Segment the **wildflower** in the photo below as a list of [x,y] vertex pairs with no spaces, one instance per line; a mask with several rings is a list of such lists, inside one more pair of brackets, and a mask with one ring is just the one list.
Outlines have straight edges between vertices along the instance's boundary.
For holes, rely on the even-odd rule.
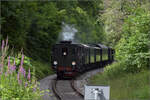
[[14,57],[14,64],[11,66],[10,67],[11,73],[16,70],[15,59]]
[[25,87],[29,86],[28,85],[27,81],[26,83],[25,81]]
[[21,66],[23,66],[24,59],[24,55],[22,54],[21,62]]
[[4,51],[5,45],[5,41],[3,39],[1,49],[2,53],[1,60],[1,74],[3,71],[3,66],[4,60],[5,56],[4,58],[5,54]]
[[18,71],[17,77],[18,83],[21,84],[20,75],[20,73]]
[[33,91],[36,92],[36,87],[35,88],[34,86]]
[[26,73],[26,72],[24,68],[21,66],[20,67],[19,71],[20,71],[23,76],[24,74],[24,78]]
[[8,58],[8,67],[7,72],[10,73],[10,55]]
[[10,67],[11,71],[11,72],[15,71],[16,67],[15,65],[14,65]]
[[23,72],[24,78],[26,74],[26,73],[25,69]]
[[10,67],[10,55],[8,58],[8,67]]
[[4,39],[2,42],[2,47],[1,45],[2,53],[5,45]]
[[14,59],[14,65],[13,63],[14,67],[16,65],[15,62],[15,56]]
[[31,78],[30,71],[30,67],[28,71],[28,76],[27,77],[30,83],[30,76]]
[[8,75],[6,71],[5,74],[6,77]]

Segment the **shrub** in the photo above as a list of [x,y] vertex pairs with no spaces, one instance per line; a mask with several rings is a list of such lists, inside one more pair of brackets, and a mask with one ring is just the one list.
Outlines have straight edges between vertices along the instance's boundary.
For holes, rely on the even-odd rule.
[[116,47],[116,58],[122,62],[124,62],[125,65],[123,69],[127,71],[125,72],[139,72],[141,70],[149,67],[149,62],[150,54],[149,50],[150,38],[150,28],[149,30],[150,24],[150,12],[145,10],[142,8],[137,8],[134,13],[134,15],[129,15],[125,22],[123,26],[123,34],[122,39],[121,39]]

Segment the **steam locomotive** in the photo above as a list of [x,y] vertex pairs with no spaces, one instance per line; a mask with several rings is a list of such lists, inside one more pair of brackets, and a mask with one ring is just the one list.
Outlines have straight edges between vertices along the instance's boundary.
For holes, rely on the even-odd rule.
[[51,61],[53,70],[57,73],[57,78],[72,78],[88,70],[89,70],[102,67],[113,62],[114,60],[114,50],[111,48],[101,44],[89,44],[91,45],[81,44],[73,43],[70,41],[61,41],[61,42],[56,44],[52,46],[51,57]]

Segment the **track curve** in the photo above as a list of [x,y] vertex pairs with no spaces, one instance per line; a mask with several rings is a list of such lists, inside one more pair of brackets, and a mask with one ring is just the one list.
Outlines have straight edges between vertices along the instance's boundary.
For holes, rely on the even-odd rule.
[[56,80],[53,80],[52,84],[52,88],[54,93],[58,99],[59,100],[83,100],[84,98],[84,96],[78,91],[74,85],[74,80],[60,80],[54,79]]

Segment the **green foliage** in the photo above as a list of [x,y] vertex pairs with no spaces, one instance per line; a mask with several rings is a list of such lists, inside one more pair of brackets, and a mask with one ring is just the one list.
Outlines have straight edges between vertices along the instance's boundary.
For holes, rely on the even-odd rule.
[[38,80],[43,78],[47,76],[48,75],[54,74],[53,69],[52,71],[51,65],[52,64],[48,63],[37,61],[32,61],[32,64],[35,68],[35,76]]
[[[20,68],[16,69],[17,66],[13,63],[12,62],[12,59],[11,57],[5,58],[7,55],[8,46],[7,43],[3,42],[1,47],[0,71],[0,98],[3,100],[8,100],[13,99],[18,100],[29,99],[33,99],[37,100],[42,98],[41,97],[45,91],[41,91],[39,88],[39,84],[36,79],[35,76],[35,72],[34,70],[31,74],[30,71],[30,67],[28,71],[24,69],[23,64],[25,59],[25,64],[29,65],[29,62],[26,62],[27,61],[27,57],[24,57],[23,54],[19,61],[17,57],[17,60],[15,61],[13,61],[14,62],[20,66],[18,67]],[[14,58],[13,60],[15,60]],[[19,62],[20,60],[20,64]],[[6,62],[8,63],[5,63]]]
[[[16,67],[20,68],[19,67],[21,63],[21,59],[22,57],[21,53],[19,54],[17,55],[19,56],[14,57],[10,56],[9,59],[10,57],[10,63],[14,63],[15,63]],[[31,63],[31,62],[30,58],[24,55],[24,61],[23,65],[28,68],[25,69],[32,68],[33,67]],[[14,62],[14,61],[15,61],[16,62]]]
[[26,44],[24,43],[27,31],[29,28],[30,23],[30,19],[27,18],[27,10],[29,10],[25,8],[28,8],[26,4],[19,2],[9,2],[5,1],[7,2],[1,2],[1,15],[3,20],[1,25],[2,31],[2,35],[5,39],[8,35],[9,37],[9,41],[11,45],[9,46],[14,46],[11,44],[14,44],[16,49],[17,50],[21,48],[21,47],[24,48]]
[[134,15],[129,16],[125,22],[123,23],[125,23],[123,27],[123,35],[122,39],[121,39],[116,47],[116,58],[120,60],[125,62],[126,66],[126,67],[123,68],[128,72],[135,72],[139,71],[144,68],[144,69],[149,67],[148,64],[149,66],[150,51],[149,53],[150,33],[149,35],[150,29],[149,30],[150,24],[150,12],[146,11],[145,10],[141,8],[137,8]]
[[128,16],[132,15],[135,16],[138,14],[136,13],[141,13],[141,10],[139,9],[140,10],[136,9],[141,7],[142,8],[148,11],[150,10],[150,2],[147,0],[120,0],[116,2],[116,0],[105,0],[104,3],[105,7],[105,11],[102,15],[102,17],[100,17],[100,21],[102,19],[104,22],[105,27],[104,28],[105,34],[107,38],[106,39],[105,43],[114,47],[119,41],[122,37],[122,31],[123,27],[122,27],[125,21],[128,17]]
[[18,83],[17,76],[17,72],[13,72],[13,73],[6,76],[5,74],[2,74],[0,77],[1,78],[0,83],[0,90],[1,88],[0,94],[0,98],[3,100],[9,99],[7,100],[14,99],[20,100],[27,99],[40,99],[40,98],[42,95],[43,91],[40,91],[39,87],[37,85],[39,84],[34,82],[35,81],[29,82],[22,76],[20,76],[22,79],[22,83],[20,84]]
[[57,38],[61,28],[61,14],[63,14],[63,12],[59,12],[54,3],[50,2],[48,2],[45,4],[39,3],[38,6],[38,12],[34,12],[34,19],[32,21],[30,29],[28,34],[27,35],[27,42],[25,43],[29,44],[25,47],[27,47],[26,53],[27,51],[28,56],[30,56],[36,60],[49,61],[50,57],[51,46],[57,41]]
[[101,21],[97,22],[97,17],[99,10],[104,9],[98,5],[100,4],[98,3],[102,3],[101,0],[88,1],[80,1],[77,0],[73,1],[65,1],[47,2],[49,1],[42,2],[34,1],[30,2],[26,1],[5,1],[1,2],[2,7],[1,8],[1,12],[2,12],[0,20],[2,20],[0,22],[2,26],[2,38],[6,38],[8,36],[11,49],[12,48],[14,48],[15,52],[19,52],[23,47],[23,49],[26,55],[34,59],[35,60],[46,61],[46,62],[50,60],[50,56],[51,46],[58,41],[58,36],[62,29],[62,22],[69,24],[73,24],[78,31],[78,32],[75,37],[79,42],[88,43],[102,42],[103,38],[103,27],[101,23],[103,23]]
[[125,65],[123,62],[114,62],[113,64],[109,65],[105,68],[104,67],[104,72],[105,76],[106,76],[111,79],[113,77],[118,77],[122,75],[122,74],[126,72],[123,70],[123,69]]
[[150,12],[149,8],[150,2],[147,0],[121,0],[116,2],[115,0],[106,0],[106,2],[111,4],[106,5],[108,6],[105,13],[102,15],[105,26],[105,34],[107,37],[107,41],[106,39],[105,43],[115,46],[116,55],[116,59],[117,61],[112,64],[105,67],[104,69],[104,73],[100,74],[97,75],[91,78],[92,82],[93,83],[97,85],[108,85],[112,88],[110,93],[111,99],[139,99],[143,100],[148,99],[150,98],[149,85],[149,79],[150,71],[149,73],[150,50],[149,46],[150,42]]
[[[35,75],[35,76],[38,80],[43,78],[47,76],[48,75],[53,74],[52,70],[50,65],[52,64],[44,62],[36,61],[35,61],[28,57],[24,55],[24,61],[23,65],[25,70],[28,70],[30,67],[31,75]],[[19,54],[15,57],[9,56],[10,60],[10,63],[13,64],[14,64],[14,60],[15,62],[16,70],[18,71],[21,64],[21,60],[22,56],[21,53]]]
[[[138,100],[138,99],[143,100],[149,100],[150,98],[150,93],[149,89],[150,89],[149,85],[149,81],[150,71],[146,70],[145,70],[143,71],[142,71],[138,73],[133,73],[135,74],[129,73],[131,74],[121,73],[121,72],[113,76],[109,77],[105,74],[100,73],[94,76],[90,79],[90,84],[95,85],[107,85],[111,87],[110,92],[110,100],[120,100],[124,99],[131,100],[137,99]],[[119,65],[118,65],[119,67],[118,68],[121,66]],[[117,66],[116,64],[118,63],[114,64]]]

